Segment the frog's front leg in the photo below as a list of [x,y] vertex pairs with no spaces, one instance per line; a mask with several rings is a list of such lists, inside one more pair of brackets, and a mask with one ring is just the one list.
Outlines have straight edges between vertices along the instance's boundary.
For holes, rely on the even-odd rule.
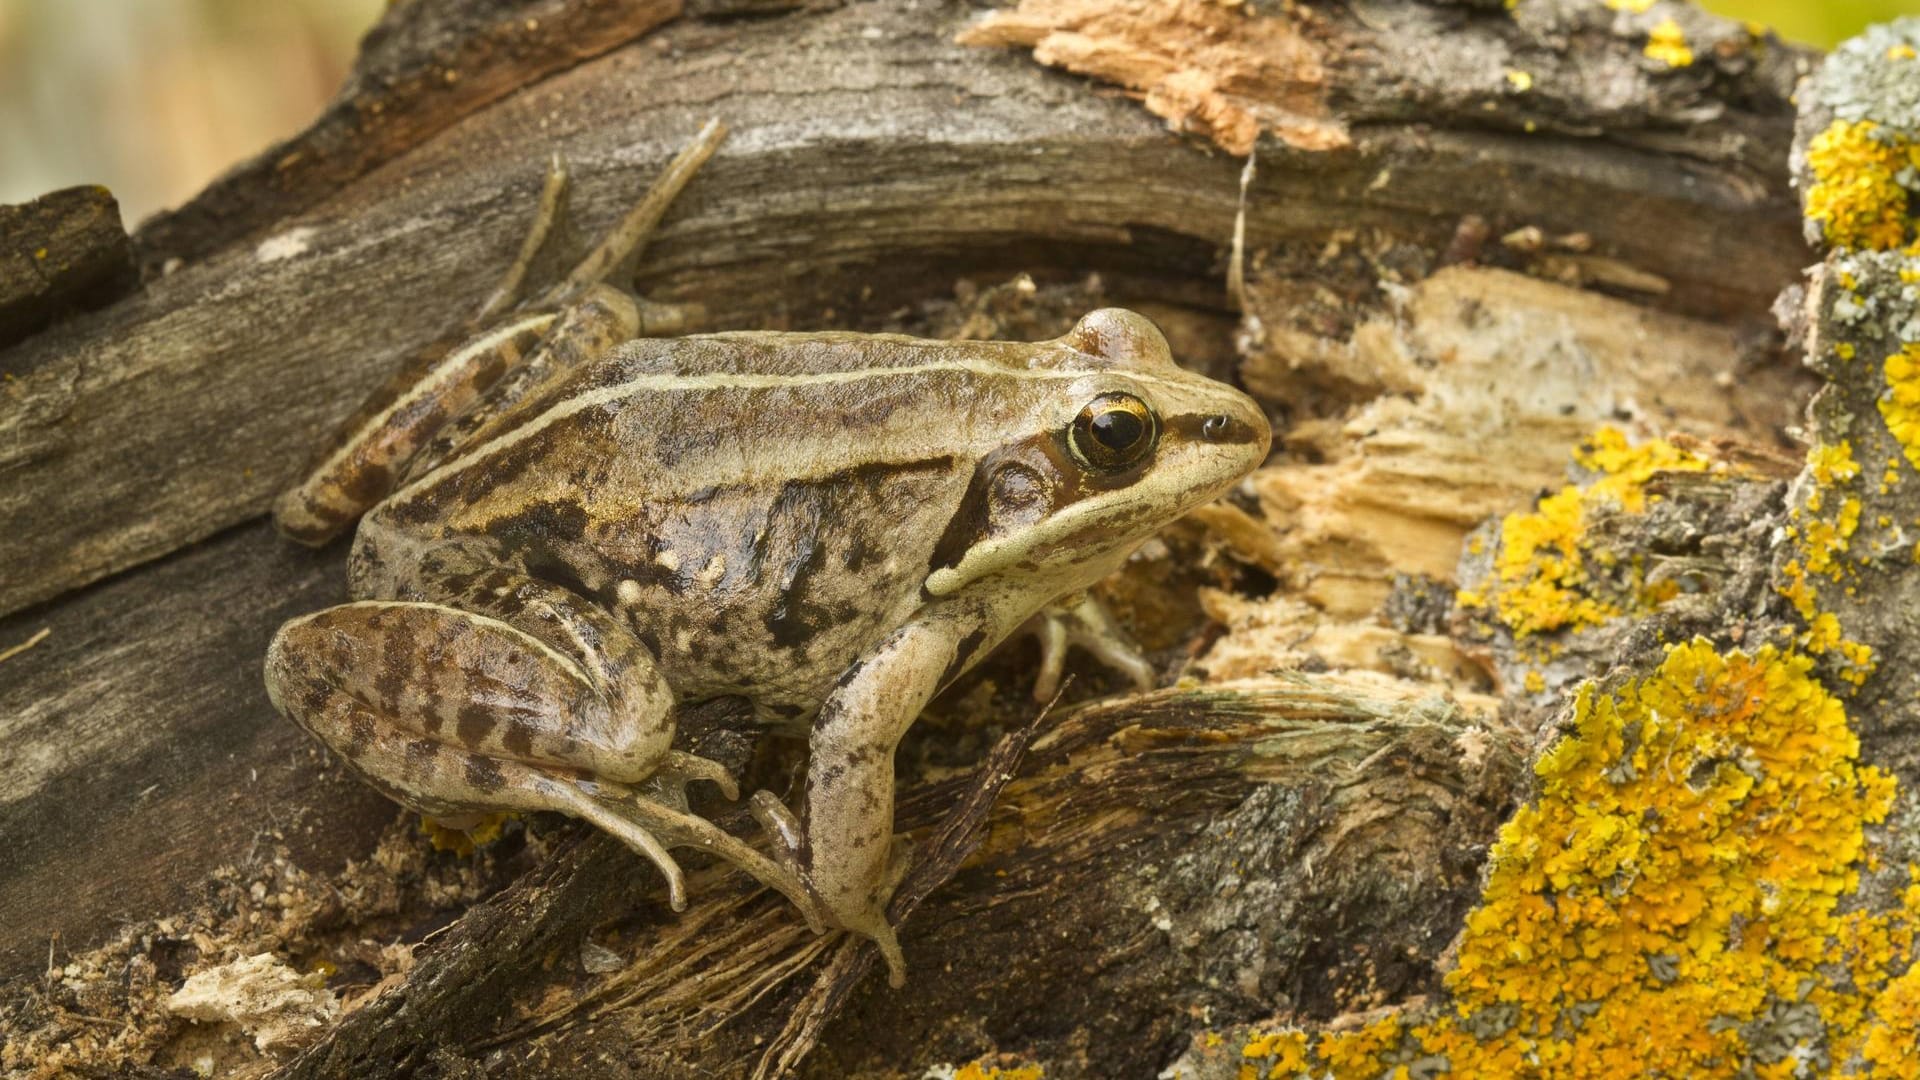
[[1061,686],[1066,653],[1074,645],[1085,650],[1107,666],[1124,674],[1140,691],[1153,688],[1156,671],[1098,598],[1085,591],[1052,602],[1028,620],[1021,631],[1032,634],[1040,645],[1041,665],[1032,691],[1036,701],[1051,701]]
[[966,625],[932,618],[900,628],[846,672],[817,715],[811,730],[804,827],[800,829],[768,793],[757,794],[754,808],[773,833],[788,840],[790,857],[814,892],[830,922],[874,940],[887,964],[892,985],[904,986],[905,962],[885,910],[901,868],[890,865],[893,848],[894,752],[902,736],[941,685],[971,657]]
[[673,697],[644,645],[616,618],[565,589],[504,571],[456,572],[443,567],[426,576],[421,599],[362,601],[327,609],[283,624],[269,648],[265,678],[275,708],[324,741],[385,793],[416,811],[440,816],[490,810],[552,810],[589,820],[652,860],[666,876],[674,909],[686,906],[683,873],[666,849],[690,845],[722,857],[790,898],[815,923],[812,898],[793,873],[686,809],[684,785],[692,779],[714,780],[733,798],[733,781],[719,765],[671,750]]

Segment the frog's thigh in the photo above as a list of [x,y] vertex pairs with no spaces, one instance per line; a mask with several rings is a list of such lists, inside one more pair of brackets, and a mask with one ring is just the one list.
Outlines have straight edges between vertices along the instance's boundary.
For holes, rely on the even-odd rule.
[[500,806],[502,785],[487,762],[511,761],[620,782],[644,779],[664,759],[672,734],[670,697],[650,663],[636,658],[594,673],[540,638],[497,618],[432,603],[374,601],[335,606],[282,626],[269,649],[266,680],[277,707],[363,769],[405,793]]
[[503,374],[486,393],[440,429],[407,469],[408,476],[422,476],[466,445],[490,420],[513,407],[552,376],[592,360],[640,333],[642,317],[637,299],[614,287],[596,285],[586,290],[576,301],[560,311],[524,360]]
[[490,328],[450,348],[443,341],[418,349],[382,389],[375,392],[341,428],[315,459],[299,483],[281,494],[274,504],[274,519],[285,536],[317,547],[343,532],[356,518],[392,491],[409,462],[450,418],[466,408],[531,350],[555,321],[551,313],[524,315]]

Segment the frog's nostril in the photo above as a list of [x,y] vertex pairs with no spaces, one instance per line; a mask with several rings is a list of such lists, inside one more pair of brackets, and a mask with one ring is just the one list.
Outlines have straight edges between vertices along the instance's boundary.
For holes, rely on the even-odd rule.
[[1225,414],[1215,414],[1207,417],[1202,423],[1202,434],[1208,441],[1217,442],[1223,439],[1227,434],[1231,425],[1230,419]]

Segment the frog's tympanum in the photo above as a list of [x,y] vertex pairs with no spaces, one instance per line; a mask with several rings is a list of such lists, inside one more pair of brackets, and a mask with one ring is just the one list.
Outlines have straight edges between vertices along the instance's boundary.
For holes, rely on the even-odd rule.
[[[684,907],[683,875],[667,849],[688,845],[720,856],[791,899],[807,917],[874,939],[899,986],[904,962],[884,910],[901,868],[892,830],[894,747],[930,698],[1023,625],[1040,631],[1051,673],[1068,643],[1087,647],[1141,680],[1153,673],[1083,593],[1165,523],[1219,494],[1263,459],[1271,436],[1263,413],[1242,393],[1173,365],[1165,338],[1141,315],[1095,310],[1062,338],[1036,343],[919,340],[891,334],[745,332],[669,338],[676,312],[603,282],[630,260],[671,199],[723,137],[714,124],[584,262],[540,297],[516,301],[523,270],[542,243],[565,177],[556,166],[522,257],[459,347],[423,352],[411,372],[367,405],[275,513],[286,534],[317,544],[359,522],[348,565],[353,601],[287,622],[270,643],[265,678],[274,704],[401,804],[447,820],[497,810],[553,810],[588,820],[642,853],[664,872],[675,909]],[[771,840],[771,858],[687,809],[685,785],[707,779],[734,798],[734,779],[715,763],[672,748],[674,705],[723,696],[749,699],[759,721],[808,731],[811,756],[800,815],[763,790],[751,804]]]

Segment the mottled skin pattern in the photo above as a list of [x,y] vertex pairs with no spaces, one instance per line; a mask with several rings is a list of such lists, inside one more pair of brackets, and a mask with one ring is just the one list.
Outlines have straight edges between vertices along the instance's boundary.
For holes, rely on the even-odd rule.
[[[928,698],[1051,603],[1086,589],[1161,525],[1220,492],[1264,458],[1270,435],[1262,413],[1241,393],[1173,366],[1164,340],[1145,318],[1119,310],[1094,311],[1063,339],[1034,344],[923,341],[894,336],[750,333],[639,340],[643,309],[621,289],[579,281],[533,343],[514,330],[484,359],[447,352],[454,374],[425,374],[417,398],[374,410],[294,507],[303,534],[335,528],[370,501],[349,559],[353,602],[286,623],[270,646],[266,679],[275,704],[400,803],[441,816],[499,808],[562,810],[606,828],[660,864],[681,907],[680,873],[665,849],[688,844],[717,853],[787,895],[806,915],[874,938],[899,984],[905,968],[883,909],[901,868],[892,854],[893,750]],[[733,784],[716,765],[671,750],[673,705],[726,695],[748,698],[763,722],[808,729],[811,755],[802,818],[762,791],[753,806],[775,842],[772,860],[685,810],[684,785],[693,778]],[[1051,629],[1055,654],[1067,640],[1089,641],[1139,674],[1145,666],[1111,639],[1099,610],[1082,604]],[[433,404],[481,367],[501,366],[488,390],[462,410]],[[448,415],[429,433],[417,419],[438,407]],[[357,461],[390,475],[360,484]],[[364,450],[404,442],[398,459]],[[381,416],[406,418],[403,440]]]

